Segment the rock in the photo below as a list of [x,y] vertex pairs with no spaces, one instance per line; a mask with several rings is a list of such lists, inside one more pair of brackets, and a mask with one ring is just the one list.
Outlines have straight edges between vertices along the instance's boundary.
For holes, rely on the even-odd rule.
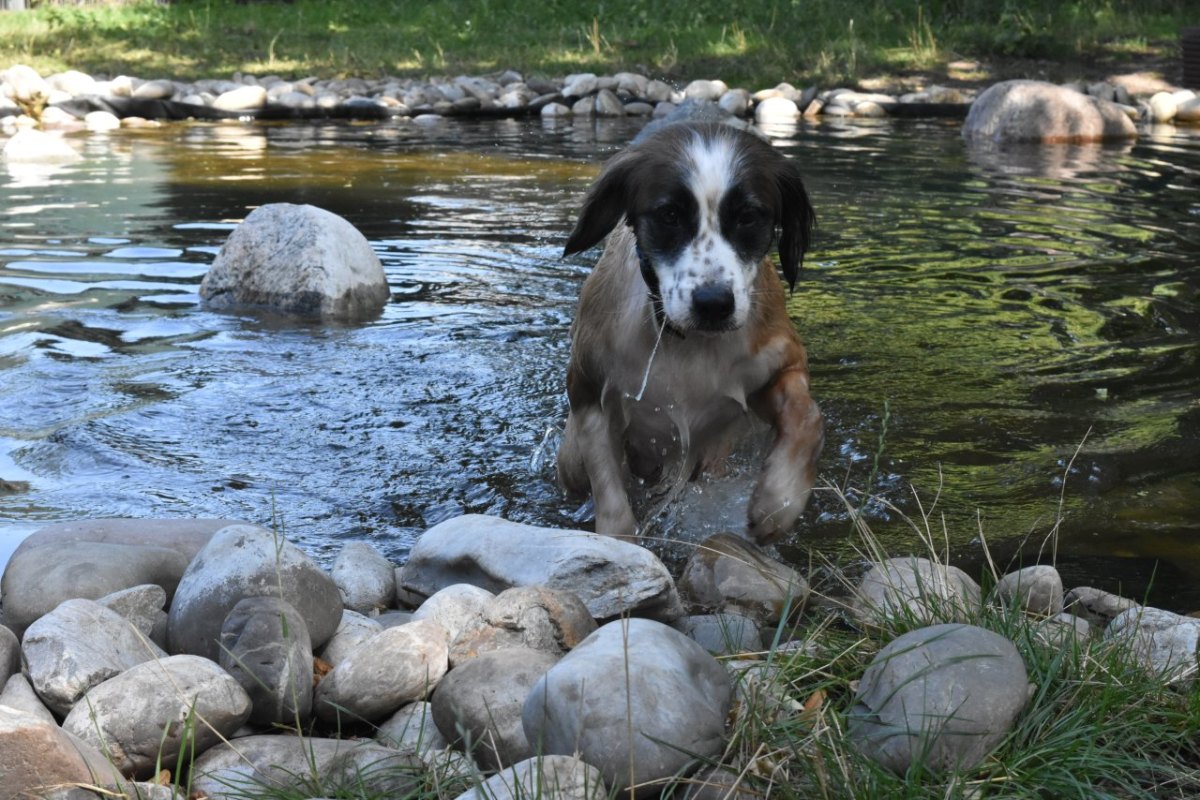
[[1104,632],[1104,641],[1117,641],[1129,648],[1131,655],[1149,672],[1171,683],[1189,686],[1195,682],[1197,670],[1197,648],[1200,643],[1200,619],[1184,616],[1152,607],[1138,607],[1126,610],[1113,619]]
[[376,621],[356,612],[345,610],[335,633],[320,652],[320,657],[331,666],[335,666],[343,660],[348,653],[383,630],[383,626]]
[[47,84],[53,89],[64,92],[74,97],[96,93],[96,81],[91,75],[75,70],[68,70],[64,72],[54,74],[46,78]]
[[1017,607],[1028,613],[1046,617],[1056,616],[1063,611],[1063,584],[1057,569],[1049,565],[1034,565],[1004,575],[996,585],[996,595],[1005,605]]
[[808,597],[809,587],[805,579],[790,567],[765,556],[760,549],[743,538],[727,533],[710,536],[698,546],[684,567],[679,582],[679,592],[690,605],[706,611],[718,610],[745,615],[761,624],[774,625],[784,617],[798,612]]
[[571,112],[573,116],[582,117],[590,117],[595,115],[596,105],[595,96],[589,95],[575,101],[571,106]]
[[218,531],[192,561],[180,581],[169,611],[169,652],[188,653],[218,661],[221,627],[228,613],[245,597],[278,596],[295,607],[305,621],[314,649],[324,645],[340,623],[342,610],[339,592],[332,579],[303,552],[272,531],[255,525],[229,525]]
[[118,129],[121,125],[120,119],[115,115],[110,112],[104,111],[93,111],[87,113],[84,117],[84,125],[87,130],[94,132],[103,132]]
[[795,123],[800,117],[800,110],[794,101],[783,97],[770,97],[756,104],[754,111],[755,121],[760,124],[784,124]]
[[198,754],[230,736],[244,724],[252,711],[250,699],[236,681],[210,660],[188,655],[180,655],[142,663],[91,689],[84,702],[78,704],[63,722],[63,728],[106,753],[123,773],[144,779],[156,773],[156,764],[173,764],[185,743]]
[[468,515],[445,521],[425,532],[417,541],[400,576],[400,588],[426,596],[454,583],[471,583],[496,593],[515,586],[541,585],[573,592],[581,599],[593,617],[604,620],[627,614],[669,620],[682,616],[682,608],[671,576],[662,562],[645,548],[615,538],[577,531],[539,528],[481,515]]
[[22,673],[18,672],[9,677],[6,683],[0,689],[0,706],[6,706],[39,718],[48,723],[57,727],[58,723],[53,714],[37,695],[29,681]]
[[1140,607],[1136,602],[1093,587],[1076,587],[1064,595],[1064,607],[1066,611],[1085,620],[1094,626],[1104,630],[1112,620],[1125,611]]
[[288,603],[276,597],[247,597],[238,602],[225,618],[220,634],[220,664],[245,690],[252,702],[251,723],[263,726],[298,726],[307,720],[312,710],[313,682],[313,653],[307,627],[299,612]]
[[165,611],[167,600],[166,590],[154,584],[143,584],[109,594],[97,599],[97,603],[114,611],[131,623],[139,632],[160,647],[165,648],[167,616]]
[[495,770],[531,757],[535,754],[522,726],[522,712],[525,700],[534,684],[558,661],[558,656],[522,649],[507,649],[484,653],[449,672],[438,685],[432,696],[433,719],[444,737],[457,744],[486,770]]
[[375,721],[391,714],[407,703],[424,698],[433,691],[448,669],[448,649],[445,630],[431,621],[417,621],[404,625],[386,629],[345,656],[340,663],[321,680],[317,687],[314,700],[317,715],[324,720],[335,723],[341,716],[351,720]]
[[956,621],[966,620],[980,608],[980,587],[958,568],[921,558],[904,557],[890,559],[872,567],[855,590],[851,605],[852,610],[861,623],[872,625],[886,624],[892,618],[908,619],[926,624],[951,620]]
[[213,102],[212,107],[218,110],[231,111],[257,111],[266,105],[268,100],[267,90],[258,86],[244,86],[221,93]]
[[754,800],[761,797],[763,792],[750,785],[745,776],[721,767],[710,767],[703,770],[685,782],[683,786],[685,790],[681,794],[681,800]]
[[580,599],[574,593],[543,587],[516,587],[504,591],[483,609],[479,622],[475,627],[466,629],[451,642],[450,664],[457,665],[486,652],[516,647],[561,656],[574,647],[596,629],[596,623]]
[[637,73],[625,72],[618,72],[612,76],[617,82],[617,91],[639,98],[645,98],[647,89],[650,81],[643,75]]
[[5,160],[11,163],[69,163],[81,160],[82,156],[59,136],[30,128],[19,131],[9,138],[3,147],[2,154]]
[[413,612],[401,611],[389,611],[371,618],[376,622],[384,629],[408,624],[414,620],[414,616]]
[[552,102],[542,106],[539,114],[544,118],[550,118],[570,116],[572,112],[571,107],[565,105],[557,102]]
[[853,107],[853,114],[858,117],[865,118],[886,118],[889,114],[880,103],[870,100],[864,100],[856,103]]
[[458,796],[455,800],[527,800],[532,797],[541,800],[604,800],[611,796],[598,769],[568,755],[550,755],[531,758],[514,765]]
[[377,316],[391,296],[380,261],[364,236],[345,219],[315,206],[274,203],[257,207],[228,237],[201,283],[200,296],[213,307],[266,306],[291,314],[351,320]]
[[612,622],[598,629],[541,677],[525,701],[523,715],[524,731],[529,742],[541,742],[543,754],[575,755],[598,768],[609,786],[618,794],[635,785],[639,797],[659,794],[661,783],[686,771],[696,757],[702,759],[720,754],[724,743],[724,727],[731,699],[730,678],[724,667],[695,642],[661,623],[636,618]]
[[162,587],[171,598],[189,562],[218,529],[231,525],[233,521],[207,519],[175,520],[97,519],[83,522],[58,523],[37,530],[18,545],[10,559],[0,582],[0,602],[4,609],[6,622],[19,635],[36,619],[53,610],[64,600],[78,598],[94,600],[137,585],[154,584]]
[[597,75],[590,73],[568,75],[565,80],[561,92],[562,96],[569,100],[573,100],[584,97],[593,93],[599,89]]
[[413,620],[430,620],[438,624],[446,631],[448,644],[465,631],[483,624],[483,612],[495,599],[495,594],[470,584],[462,583],[451,585],[439,590],[429,597],[412,615]]
[[77,740],[53,723],[11,707],[0,705],[0,798],[38,797],[51,787],[67,785],[83,785],[88,786],[121,783],[121,777],[95,748]]
[[380,744],[398,749],[412,749],[419,753],[426,753],[444,749],[449,746],[450,742],[437,727],[432,714],[432,702],[418,701],[403,706],[384,722],[380,723],[374,737]]
[[973,769],[1010,731],[1016,719],[1027,704],[1034,687],[1028,683],[1025,666],[1015,646],[1006,637],[971,625],[943,624],[914,630],[893,640],[879,652],[863,674],[849,716],[848,735],[855,749],[900,776],[918,759],[923,767],[935,772]]
[[744,89],[731,89],[722,95],[718,101],[718,106],[733,116],[742,117],[746,116],[749,112],[750,106],[750,97],[748,91]]
[[174,83],[168,80],[159,79],[145,82],[135,88],[132,93],[132,97],[136,99],[161,100],[169,100],[174,96],[176,89]]
[[364,743],[336,755],[321,776],[326,794],[352,792],[351,797],[381,797],[410,798],[420,796],[417,791],[424,787],[424,765],[419,756],[411,752],[401,752],[369,742]]
[[0,88],[4,96],[21,103],[31,102],[39,98],[47,99],[52,91],[50,84],[40,76],[38,72],[29,66],[21,64],[16,64],[0,72]]
[[0,687],[4,684],[10,676],[21,671],[21,656],[20,641],[13,631],[4,625],[0,625]]
[[191,767],[191,796],[206,796],[212,800],[246,800],[249,790],[278,792],[279,797],[293,789],[304,792],[307,798],[315,787],[325,788],[321,777],[329,773],[337,758],[364,744],[356,741],[289,735],[255,735],[235,739],[216,746],[199,756]]
[[998,142],[1019,141],[1048,143],[1063,142],[1090,142],[1136,138],[1136,129],[1124,112],[1114,104],[1045,82],[1013,79],[995,84],[980,94],[971,107],[963,127],[963,136],[968,139],[985,139]]
[[1173,121],[1190,122],[1196,122],[1200,121],[1200,97],[1195,97],[1178,103],[1175,116]]
[[635,117],[644,117],[653,115],[655,107],[648,103],[636,101],[625,105],[625,115]]
[[707,651],[715,655],[727,655],[748,652],[755,652],[762,649],[762,640],[760,630],[753,620],[741,615],[724,613],[726,614],[698,615],[685,617],[672,624],[674,628],[698,643]]
[[723,81],[698,79],[692,81],[684,88],[683,92],[685,99],[692,99],[704,102],[715,102],[728,91],[728,87]]
[[1034,636],[1049,647],[1057,649],[1084,646],[1091,637],[1091,625],[1084,619],[1065,612],[1041,621],[1033,629]]
[[22,644],[22,655],[31,683],[44,702],[59,715],[66,715],[90,689],[139,664],[166,655],[163,651],[139,633],[132,624],[115,612],[93,601],[79,599],[64,601],[58,608],[34,622],[26,631]]
[[649,80],[642,98],[648,102],[656,104],[664,102],[673,102],[674,91],[670,85],[660,80]]
[[395,594],[395,567],[368,542],[351,542],[345,545],[333,563],[331,575],[341,594],[345,608],[367,615],[387,608],[392,604]]
[[603,89],[596,95],[595,104],[595,112],[597,116],[610,118],[625,116],[625,106],[611,90]]
[[48,106],[43,111],[40,118],[41,125],[44,130],[55,128],[67,130],[77,130],[83,127],[78,118],[66,111],[55,106]]

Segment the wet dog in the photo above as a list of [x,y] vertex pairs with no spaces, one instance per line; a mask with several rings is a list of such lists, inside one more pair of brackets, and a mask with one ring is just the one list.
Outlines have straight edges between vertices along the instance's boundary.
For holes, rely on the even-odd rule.
[[769,255],[777,236],[783,278],[794,287],[815,218],[797,166],[760,138],[722,123],[678,123],[664,126],[608,161],[586,197],[580,216],[564,250],[569,256],[608,239],[597,265],[584,284],[574,325],[567,383],[570,411],[558,457],[558,477],[570,494],[594,497],[597,533],[634,537],[639,529],[626,489],[629,475],[655,482],[668,464],[678,464],[683,475],[694,476],[720,465],[754,413],[772,425],[775,435],[748,505],[747,534],[757,543],[769,543],[787,534],[808,500],[823,439],[823,418],[810,394],[806,352],[787,314],[785,290]]

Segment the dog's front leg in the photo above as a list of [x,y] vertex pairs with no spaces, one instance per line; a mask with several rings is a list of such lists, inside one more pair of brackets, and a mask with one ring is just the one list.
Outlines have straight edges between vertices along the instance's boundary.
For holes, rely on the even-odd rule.
[[631,538],[637,535],[637,522],[630,505],[624,484],[624,472],[619,454],[621,429],[616,420],[610,420],[599,405],[586,404],[572,410],[568,418],[562,446],[558,456],[560,481],[569,490],[581,490],[581,472],[585,474],[594,499],[596,532],[606,535]]
[[756,543],[767,544],[786,534],[805,507],[815,480],[816,463],[823,445],[824,427],[821,412],[809,392],[806,370],[784,368],[760,394],[759,412],[774,426],[775,438],[750,501],[748,517],[748,533]]

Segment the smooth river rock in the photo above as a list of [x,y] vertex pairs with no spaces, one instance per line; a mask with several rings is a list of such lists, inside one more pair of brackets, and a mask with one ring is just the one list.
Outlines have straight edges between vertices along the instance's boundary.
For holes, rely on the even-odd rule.
[[799,612],[809,594],[809,586],[806,580],[792,568],[768,557],[756,546],[740,537],[725,532],[707,538],[698,545],[682,571],[679,583],[679,591],[686,602],[702,611],[721,611],[744,615],[761,624],[774,625],[786,615],[790,617]]
[[52,787],[77,784],[102,785],[121,782],[120,774],[106,761],[98,750],[59,728],[57,724],[8,706],[0,705],[0,798],[11,799],[43,796]]
[[541,585],[573,592],[581,599],[594,618],[604,620],[627,614],[671,621],[684,614],[671,576],[660,560],[644,547],[613,538],[579,531],[535,527],[484,515],[468,515],[445,521],[425,532],[418,540],[400,574],[400,588],[426,597],[454,583],[470,583],[496,593],[517,586]]
[[619,794],[635,784],[637,796],[657,795],[663,788],[660,783],[695,766],[692,759],[718,756],[724,746],[725,724],[731,701],[731,679],[725,668],[696,642],[665,625],[651,620],[634,618],[607,623],[587,638],[537,681],[523,705],[523,725],[528,742],[540,742],[543,754],[575,755],[599,769],[607,784]]
[[258,306],[301,316],[353,321],[377,316],[391,296],[382,265],[367,239],[344,218],[316,206],[275,203],[259,206],[230,234],[201,283],[200,295],[209,306],[220,309],[248,306]]
[[275,597],[248,597],[238,602],[225,619],[220,634],[220,664],[246,691],[252,702],[251,723],[263,726],[296,726],[308,720],[312,710],[313,684],[313,653],[307,626],[299,612],[287,602]]
[[851,604],[852,611],[863,624],[884,625],[894,618],[927,624],[950,621],[965,621],[979,609],[981,601],[980,586],[963,571],[953,566],[918,557],[897,557],[874,565],[864,576],[854,593]]
[[391,606],[395,596],[395,566],[368,542],[350,542],[343,547],[332,565],[331,576],[342,595],[345,608],[364,614],[377,613]]
[[605,800],[612,797],[604,782],[599,770],[572,756],[558,755],[547,755],[524,760],[492,776],[482,783],[458,796],[455,800],[553,800]]
[[274,532],[254,525],[230,525],[218,531],[190,563],[177,588],[169,613],[169,652],[199,655],[214,661],[219,660],[221,628],[228,613],[245,597],[278,596],[292,605],[304,618],[314,648],[319,648],[332,636],[341,620],[342,612],[341,596],[332,579],[306,554]]
[[966,139],[982,139],[997,142],[1031,142],[1038,143],[1091,142],[1132,139],[1138,135],[1135,126],[1123,109],[1114,103],[1083,94],[1073,89],[1046,82],[1029,80],[1012,80],[994,84],[978,96],[972,104],[961,133]]

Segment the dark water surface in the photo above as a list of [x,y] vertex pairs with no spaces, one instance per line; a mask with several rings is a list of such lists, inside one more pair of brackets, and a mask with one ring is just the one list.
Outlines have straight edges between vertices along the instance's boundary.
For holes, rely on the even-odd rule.
[[[0,480],[0,551],[44,522],[99,516],[227,516],[281,525],[291,537],[324,560],[349,539],[367,539],[399,561],[424,528],[456,513],[485,512],[540,524],[571,525],[576,512],[552,485],[553,446],[565,412],[563,378],[574,299],[596,253],[562,261],[559,255],[583,191],[603,160],[636,132],[632,122],[565,124],[492,120],[428,128],[388,124],[274,127],[194,124],[79,138],[87,159],[66,168],[0,168]],[[868,523],[893,554],[924,551],[911,519],[961,564],[982,563],[981,531],[997,560],[1055,555],[1068,580],[1141,595],[1181,611],[1200,607],[1200,132],[1162,130],[1132,146],[968,150],[951,123],[822,124],[774,132],[778,146],[803,163],[819,221],[818,238],[790,307],[811,354],[814,390],[829,420],[822,480],[853,492],[871,486]],[[347,218],[371,240],[387,271],[394,299],[377,321],[357,327],[316,326],[262,315],[213,314],[198,305],[198,283],[230,229],[258,204],[287,201],[317,204]],[[654,526],[660,535],[692,539],[741,520],[752,475],[753,443],[725,479],[685,487]],[[853,553],[845,507],[831,488],[818,496],[782,554],[799,563]],[[1054,544],[1044,542],[1061,510],[1063,521]]]

